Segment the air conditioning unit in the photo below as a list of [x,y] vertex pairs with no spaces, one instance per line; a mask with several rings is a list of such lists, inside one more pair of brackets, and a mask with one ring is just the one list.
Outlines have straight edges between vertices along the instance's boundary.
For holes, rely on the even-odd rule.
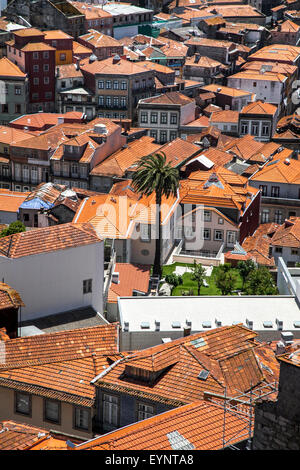
[[187,319],[186,318],[186,323],[187,327],[191,328],[192,326],[192,321],[191,321]]
[[129,322],[124,322],[124,332],[128,332],[129,330]]
[[248,319],[246,319],[246,324],[249,329],[253,329],[253,321]]
[[283,328],[283,321],[282,321],[278,319],[276,319],[277,328],[278,330],[282,330]]
[[222,325],[222,321],[217,319],[215,319],[215,323],[216,327],[221,327]]
[[160,331],[160,321],[155,321],[155,331]]

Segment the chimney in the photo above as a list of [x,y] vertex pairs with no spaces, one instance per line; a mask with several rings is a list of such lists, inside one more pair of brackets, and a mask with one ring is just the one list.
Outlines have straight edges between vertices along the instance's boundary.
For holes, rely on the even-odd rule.
[[183,336],[185,337],[190,335],[191,333],[191,327],[185,326],[183,329]]
[[116,54],[113,58],[112,63],[115,64],[119,63],[121,59],[120,60],[120,56]]
[[116,284],[119,284],[119,272],[114,272],[112,275],[112,282]]
[[286,349],[284,343],[281,341],[279,341],[276,345],[276,355],[280,355],[285,353]]
[[284,345],[285,346],[289,346],[294,343],[293,342],[294,337],[293,333],[288,331],[283,331],[285,332],[281,332],[281,341]]
[[58,124],[63,124],[64,122],[64,116],[59,116],[58,119]]
[[57,67],[56,70],[56,78],[59,78],[60,74],[59,67]]

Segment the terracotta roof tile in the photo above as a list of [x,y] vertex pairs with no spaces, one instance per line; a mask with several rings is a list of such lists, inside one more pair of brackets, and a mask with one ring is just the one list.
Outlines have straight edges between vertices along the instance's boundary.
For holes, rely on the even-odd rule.
[[100,239],[93,228],[90,224],[76,224],[69,223],[56,226],[46,227],[14,234],[0,239],[0,255],[9,258],[19,258],[25,256],[30,256],[36,254],[50,252],[100,242]]
[[17,65],[12,62],[6,57],[2,57],[0,60],[0,77],[8,77],[12,78],[14,77],[21,78],[25,79],[27,75],[21,71],[21,70]]
[[119,273],[119,283],[110,282],[111,283],[108,295],[108,303],[116,303],[118,298],[122,296],[133,296],[133,290],[146,294],[148,291],[150,275],[151,266],[145,265],[141,265],[126,263],[116,263],[114,271]]
[[[103,390],[113,390],[142,398],[175,406],[192,402],[204,398],[204,392],[211,392],[223,395],[226,387],[228,395],[234,397],[254,389],[264,383],[269,383],[265,376],[255,356],[255,349],[263,347],[255,341],[256,333],[240,325],[222,327],[206,332],[201,332],[141,351],[136,352],[113,364],[111,368],[95,379],[95,384]],[[147,370],[155,371],[160,374],[152,380],[141,380]],[[272,364],[274,375],[272,382],[279,376],[279,367],[275,357]],[[206,380],[200,380],[198,376],[203,369],[209,372]],[[138,369],[142,369],[142,375],[138,375]]]
[[171,445],[171,433],[179,434],[185,440],[183,444],[190,444],[194,450],[221,450],[225,441],[225,448],[229,440],[232,445],[245,439],[245,420],[240,416],[229,411],[224,422],[224,410],[222,405],[215,404],[205,401],[197,401],[195,402],[166,412],[96,438],[76,447],[76,450],[150,450],[170,451],[175,449]]
[[1,309],[10,308],[19,308],[20,306],[24,306],[24,304],[18,292],[17,291],[6,284],[2,282],[1,284],[0,282],[0,311]]
[[49,436],[49,432],[41,428],[36,427],[28,424],[23,424],[12,421],[2,421],[0,424],[0,450],[4,451],[11,450],[24,450],[40,440],[42,436]]
[[30,194],[27,192],[19,192],[1,189],[0,190],[0,211],[17,213],[18,209],[28,196]]

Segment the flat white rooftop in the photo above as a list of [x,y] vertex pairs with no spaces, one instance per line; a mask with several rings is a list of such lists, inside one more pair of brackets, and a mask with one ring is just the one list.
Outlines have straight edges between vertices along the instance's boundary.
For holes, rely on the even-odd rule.
[[250,327],[248,321],[252,322],[252,329],[256,331],[275,331],[279,329],[277,319],[281,322],[280,328],[284,330],[300,330],[300,311],[294,296],[215,296],[167,297],[160,296],[156,297],[122,297],[118,299],[119,320],[124,332],[125,322],[128,322],[128,332],[140,332],[155,331],[157,326],[156,322],[160,322],[159,330],[169,332],[182,330],[189,325],[193,332],[211,329],[221,326],[231,325],[235,323],[243,323],[246,327]]

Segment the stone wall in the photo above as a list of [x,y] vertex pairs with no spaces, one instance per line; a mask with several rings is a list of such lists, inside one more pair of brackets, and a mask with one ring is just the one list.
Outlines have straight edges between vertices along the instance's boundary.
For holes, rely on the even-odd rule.
[[277,404],[276,402],[261,402],[255,406],[255,421],[253,441],[253,450],[300,450],[300,423],[286,418],[279,414]]

